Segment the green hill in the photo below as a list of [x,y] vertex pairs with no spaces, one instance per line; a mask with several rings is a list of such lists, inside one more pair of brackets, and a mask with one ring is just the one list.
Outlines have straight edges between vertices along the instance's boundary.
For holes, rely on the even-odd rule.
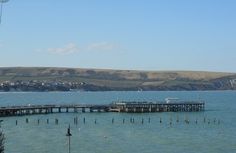
[[[43,86],[47,83],[51,86],[59,84],[65,85],[66,89],[70,90],[73,85],[78,84],[71,89],[80,90],[89,90],[93,91],[106,90],[236,90],[236,73],[205,72],[197,71],[145,71],[123,70],[94,69],[65,68],[43,67],[4,67],[0,69],[0,82],[2,86],[8,84],[16,85],[16,82],[24,82],[25,84],[30,86],[37,85]],[[20,85],[16,87],[15,86],[15,90],[22,90]],[[28,82],[35,83],[31,85]],[[32,90],[38,90],[31,87]],[[26,88],[29,90],[31,88]]]

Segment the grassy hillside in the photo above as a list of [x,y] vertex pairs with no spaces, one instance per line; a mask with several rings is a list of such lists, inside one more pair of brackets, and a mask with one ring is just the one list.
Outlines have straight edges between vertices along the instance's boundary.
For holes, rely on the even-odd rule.
[[13,82],[18,81],[30,81],[35,80],[39,81],[70,82],[82,82],[88,85],[92,85],[93,87],[97,87],[96,90],[236,90],[236,74],[234,73],[205,72],[191,71],[141,71],[119,70],[93,69],[80,69],[68,68],[34,67],[15,67],[13,68],[0,68],[0,83],[7,81]]

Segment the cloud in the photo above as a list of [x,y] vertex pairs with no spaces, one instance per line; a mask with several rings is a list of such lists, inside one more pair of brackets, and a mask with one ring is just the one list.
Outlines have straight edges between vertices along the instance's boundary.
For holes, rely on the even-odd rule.
[[72,54],[81,50],[77,47],[77,45],[73,43],[68,43],[68,44],[62,47],[56,48],[48,48],[47,51],[54,54],[58,54],[63,55],[68,54]]
[[87,46],[87,50],[113,50],[119,47],[115,44],[107,42],[98,42],[96,43],[92,43]]
[[87,45],[83,46],[79,48],[76,43],[69,43],[61,47],[54,48],[40,49],[35,49],[35,52],[40,53],[45,53],[45,51],[52,54],[59,55],[66,55],[73,54],[79,52],[99,51],[109,51],[114,50],[120,48],[120,46],[116,44],[112,43],[110,43],[105,41],[103,42],[99,42],[91,43]]

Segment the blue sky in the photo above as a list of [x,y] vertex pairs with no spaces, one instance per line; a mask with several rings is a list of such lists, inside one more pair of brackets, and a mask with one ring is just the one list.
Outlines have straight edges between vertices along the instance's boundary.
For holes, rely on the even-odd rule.
[[63,0],[65,1],[47,0],[10,0],[8,3],[4,4],[3,9],[2,24],[0,26],[0,67],[21,66],[42,66],[65,67],[98,68],[127,69],[148,70],[194,70],[232,72],[236,72],[236,0],[123,0]]

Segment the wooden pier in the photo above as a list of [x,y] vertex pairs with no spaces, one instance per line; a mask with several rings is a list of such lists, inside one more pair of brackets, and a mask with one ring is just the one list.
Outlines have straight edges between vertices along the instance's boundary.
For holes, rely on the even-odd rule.
[[155,103],[151,102],[121,102],[115,103],[115,108],[121,112],[139,113],[150,112],[189,112],[204,111],[205,107],[205,103],[204,102],[200,102],[195,101],[191,102],[172,102],[174,103],[159,102]]
[[62,113],[66,113],[91,112],[118,112],[135,113],[156,112],[187,112],[200,111],[204,111],[205,107],[205,103],[203,102],[180,102],[176,103],[156,102],[157,103],[151,102],[131,102],[123,101],[121,102],[117,102],[110,104],[75,104],[69,105],[71,104],[63,105],[36,105],[18,106],[14,106],[0,107],[0,117],[13,116],[29,115],[38,114]]

